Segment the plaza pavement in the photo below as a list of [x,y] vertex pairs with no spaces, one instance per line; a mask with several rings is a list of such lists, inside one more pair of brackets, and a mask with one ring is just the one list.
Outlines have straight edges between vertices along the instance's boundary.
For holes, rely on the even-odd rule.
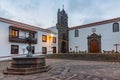
[[92,61],[75,60],[74,60],[52,59],[46,59],[46,64],[48,64],[52,66],[52,69],[51,70],[47,72],[34,74],[26,75],[6,75],[2,74],[2,70],[6,68],[8,66],[10,66],[10,62],[9,61],[5,62],[0,62],[0,80],[120,80],[120,63],[118,62],[108,62]]

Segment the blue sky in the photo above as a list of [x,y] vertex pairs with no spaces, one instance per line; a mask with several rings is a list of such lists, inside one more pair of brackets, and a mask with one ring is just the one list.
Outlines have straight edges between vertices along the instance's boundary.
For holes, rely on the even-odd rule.
[[67,13],[68,13],[69,21],[69,27],[85,24],[98,21],[109,19],[113,18],[120,17],[120,0],[0,0],[0,17],[1,17],[14,20],[25,23],[37,26],[42,28],[46,28],[57,25],[56,24],[57,18],[57,12],[58,8],[61,8],[62,10],[62,6],[64,3],[64,7]]

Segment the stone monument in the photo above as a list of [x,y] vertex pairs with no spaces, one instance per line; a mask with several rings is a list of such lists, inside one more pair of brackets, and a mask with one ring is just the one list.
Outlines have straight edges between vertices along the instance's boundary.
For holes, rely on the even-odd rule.
[[32,53],[32,48],[31,44],[34,39],[33,39],[31,34],[30,33],[28,38],[26,38],[26,40],[29,45],[25,48],[28,50],[28,54],[24,57],[16,57],[12,58],[11,66],[7,68],[7,69],[3,71],[4,74],[8,74],[19,75],[23,75],[36,73],[45,72],[51,69],[51,66],[50,65],[46,66],[45,57],[46,56],[33,56]]
[[27,38],[26,39],[27,43],[29,44],[26,48],[28,52],[29,53],[25,56],[28,57],[32,57],[32,52],[33,48],[32,48],[31,44],[34,39],[33,40],[32,35],[33,34],[29,33],[29,37]]

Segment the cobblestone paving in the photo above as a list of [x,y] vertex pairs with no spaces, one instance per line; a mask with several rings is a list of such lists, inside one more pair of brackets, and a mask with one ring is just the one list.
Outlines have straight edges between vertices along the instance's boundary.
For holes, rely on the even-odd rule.
[[[40,73],[28,75],[3,75],[1,70],[0,76],[0,80],[120,80],[120,63],[114,62],[105,62],[89,61],[73,60],[68,60],[52,59],[48,59],[46,60],[47,64],[50,64],[53,68],[49,71],[44,73]],[[0,62],[1,68],[2,71],[2,66]],[[3,62],[2,64],[4,64]]]

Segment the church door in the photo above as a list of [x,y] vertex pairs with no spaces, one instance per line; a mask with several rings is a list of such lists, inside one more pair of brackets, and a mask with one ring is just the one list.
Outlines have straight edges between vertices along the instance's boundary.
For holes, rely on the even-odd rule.
[[91,34],[93,35],[88,36],[88,52],[91,53],[100,53],[101,51],[101,35],[97,35],[96,33]]
[[97,40],[91,40],[90,43],[90,53],[98,53],[99,51],[99,45]]

